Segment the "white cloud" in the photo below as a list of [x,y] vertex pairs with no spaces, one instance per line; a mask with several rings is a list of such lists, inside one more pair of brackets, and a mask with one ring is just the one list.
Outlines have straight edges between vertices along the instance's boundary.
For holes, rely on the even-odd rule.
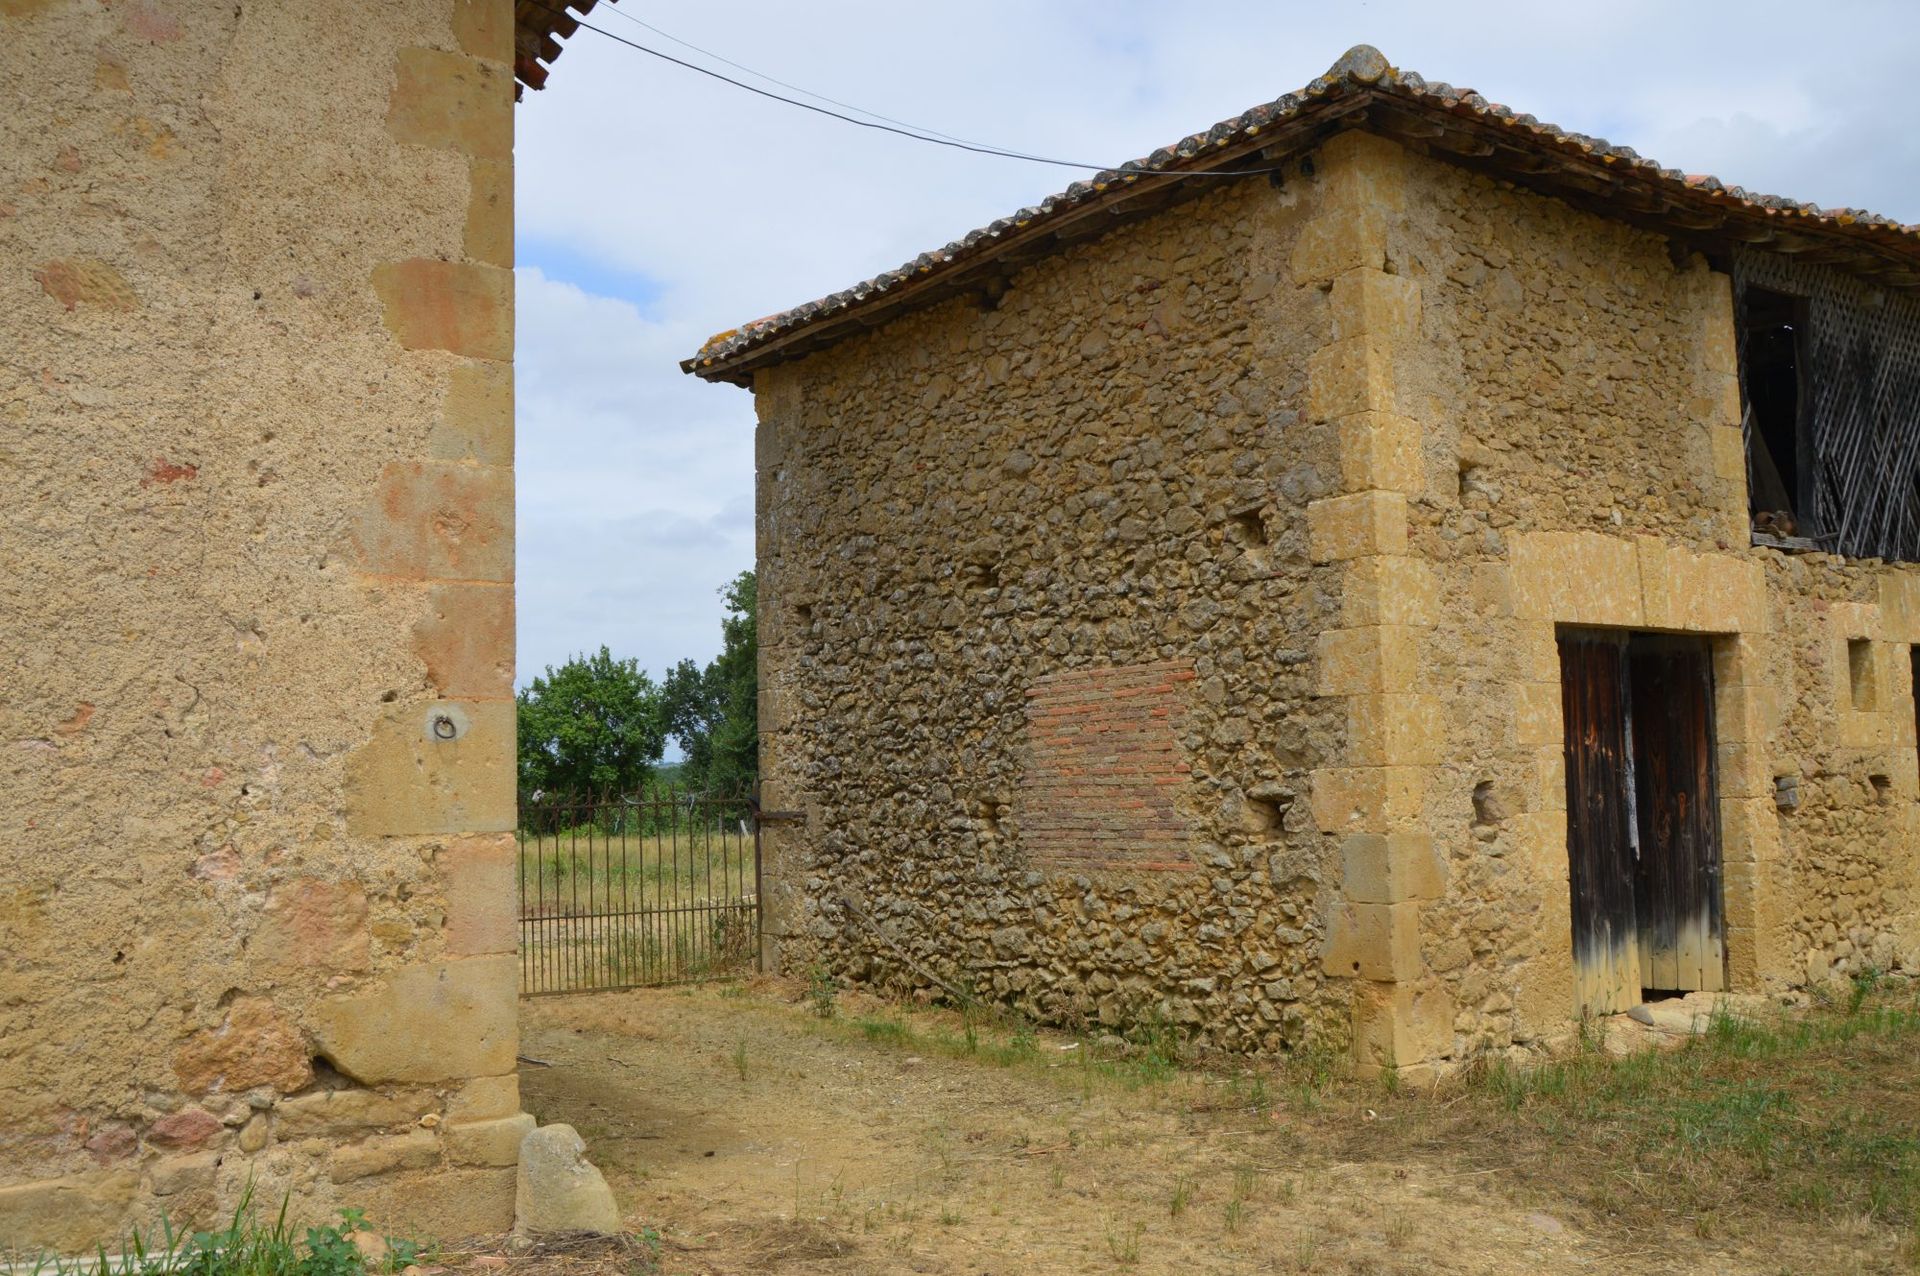
[[[704,657],[718,641],[717,587],[751,560],[751,401],[743,391],[693,382],[675,366],[711,333],[853,283],[1062,187],[1077,174],[907,142],[752,97],[582,31],[570,41],[551,83],[519,108],[517,212],[524,235],[654,285],[642,309],[522,270],[519,323],[522,675],[601,641],[655,669],[682,654]],[[1644,0],[1524,7],[1486,2],[1096,4],[1094,0],[703,5],[683,0],[625,1],[646,22],[792,82],[951,133],[1067,158],[1118,163],[1306,83],[1355,42],[1370,41],[1401,65],[1688,170],[1830,206],[1853,205],[1920,222],[1920,145],[1903,73],[1920,57],[1920,13],[1906,0],[1834,0],[1816,13],[1775,0]],[[601,6],[593,22],[681,56],[684,52]]]

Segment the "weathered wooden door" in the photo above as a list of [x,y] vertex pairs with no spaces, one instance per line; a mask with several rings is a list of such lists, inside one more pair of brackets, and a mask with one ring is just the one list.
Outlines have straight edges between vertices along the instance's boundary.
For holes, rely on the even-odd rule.
[[1639,941],[1634,873],[1634,824],[1630,805],[1632,790],[1628,737],[1625,647],[1620,635],[1568,634],[1560,639],[1573,952],[1577,1005],[1583,1013],[1601,1014],[1621,1012],[1640,1002]]
[[1725,959],[1717,809],[1714,780],[1710,653],[1702,641],[1637,635],[1628,647],[1636,811],[1639,852],[1634,889],[1640,934],[1641,983],[1644,988],[1667,991],[1719,990],[1724,986]]
[[1577,1004],[1583,1013],[1616,1013],[1639,1003],[1646,991],[1686,991],[1724,987],[1724,951],[1717,816],[1713,776],[1710,653],[1703,641],[1648,635],[1572,632],[1560,637],[1568,817],[1569,869]]

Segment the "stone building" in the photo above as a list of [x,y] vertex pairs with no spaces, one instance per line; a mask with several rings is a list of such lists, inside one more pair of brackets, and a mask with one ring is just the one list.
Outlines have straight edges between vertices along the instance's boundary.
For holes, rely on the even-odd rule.
[[1562,1039],[1581,1018],[1690,988],[1768,989],[1920,960],[1913,654],[1919,641],[1920,228],[1750,193],[1676,171],[1391,66],[1362,46],[1305,89],[1054,197],[854,289],[715,337],[686,370],[753,389],[758,413],[763,803],[795,816],[767,835],[773,955],[888,985],[961,985],[1055,1021],[1127,1028],[1160,1019],[1226,1050],[1339,1049],[1363,1070],[1433,1071],[1483,1052]]
[[249,1182],[270,1209],[290,1192],[298,1220],[357,1205],[395,1232],[455,1236],[510,1226],[519,1136],[513,862],[512,117],[516,78],[537,88],[572,21],[554,4],[487,0],[340,0],[236,5],[184,0],[0,0],[0,797],[10,840],[0,894],[0,1249],[113,1247],[132,1223],[203,1223],[229,1210]]

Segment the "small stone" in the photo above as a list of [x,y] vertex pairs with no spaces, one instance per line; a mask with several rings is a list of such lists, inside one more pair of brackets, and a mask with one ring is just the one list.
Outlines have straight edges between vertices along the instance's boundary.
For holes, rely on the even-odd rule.
[[180,1149],[194,1149],[204,1145],[225,1129],[221,1121],[210,1113],[200,1108],[186,1108],[158,1119],[148,1128],[147,1140],[156,1146]]
[[615,1199],[601,1172],[585,1159],[585,1144],[571,1125],[555,1124],[536,1129],[525,1137],[520,1149],[516,1199],[516,1231],[527,1233],[575,1231],[617,1234],[623,1226]]

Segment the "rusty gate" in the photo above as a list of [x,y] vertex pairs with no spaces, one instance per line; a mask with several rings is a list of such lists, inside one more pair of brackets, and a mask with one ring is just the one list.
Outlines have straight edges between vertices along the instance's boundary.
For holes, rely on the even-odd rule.
[[752,798],[721,796],[666,786],[636,794],[578,798],[535,794],[520,801],[518,875],[522,995],[531,995],[667,985],[751,973],[758,967],[760,924],[758,812]]

